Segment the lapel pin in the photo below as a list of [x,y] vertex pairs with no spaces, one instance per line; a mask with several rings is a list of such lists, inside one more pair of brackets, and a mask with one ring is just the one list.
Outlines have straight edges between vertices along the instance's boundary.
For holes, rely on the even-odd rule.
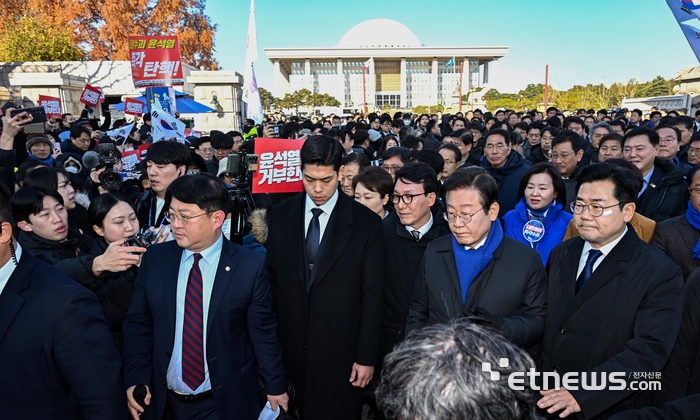
[[225,271],[229,272],[230,271],[230,267],[228,266],[226,266],[225,269]]

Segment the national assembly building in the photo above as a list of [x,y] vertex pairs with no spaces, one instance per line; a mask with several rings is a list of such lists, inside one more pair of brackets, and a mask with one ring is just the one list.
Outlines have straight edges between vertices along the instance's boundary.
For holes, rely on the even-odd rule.
[[[265,48],[266,56],[274,64],[274,85],[272,93],[276,98],[303,89],[322,94],[328,94],[341,101],[342,106],[348,108],[363,108],[365,93],[368,106],[382,109],[387,103],[391,109],[408,109],[421,105],[442,105],[447,108],[458,104],[460,89],[460,67],[463,75],[461,90],[463,95],[489,82],[489,63],[506,55],[509,47],[425,47],[412,31],[397,21],[386,19],[373,19],[357,24],[344,35],[334,48]],[[368,63],[363,84],[363,66]]]

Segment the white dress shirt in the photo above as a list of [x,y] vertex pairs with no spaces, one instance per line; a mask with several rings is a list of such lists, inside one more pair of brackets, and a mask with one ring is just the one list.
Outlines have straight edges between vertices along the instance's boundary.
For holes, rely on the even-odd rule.
[[[593,266],[592,271],[593,273],[605,258],[620,241],[628,231],[628,229],[626,226],[624,231],[618,238],[606,245],[598,249],[603,253],[596,260]],[[593,248],[587,240],[583,247],[579,263],[577,272],[576,279],[578,279],[585,266],[588,256],[589,251]]]
[[[0,295],[7,284],[17,265],[15,263],[11,257],[0,269]],[[22,253],[22,249],[18,242],[15,245],[15,254],[17,262],[19,263]]]
[[322,241],[324,233],[329,221],[330,216],[338,200],[338,190],[336,190],[331,198],[324,204],[320,206],[316,206],[311,198],[307,194],[305,204],[305,219],[304,237],[306,238],[311,221],[313,217],[313,213],[311,210],[315,208],[320,208],[323,212],[319,217],[319,224],[320,228],[319,243]]
[[207,360],[207,332],[208,310],[214,282],[223,244],[223,235],[214,244],[199,253],[203,256],[199,262],[199,267],[202,274],[203,286],[203,347],[205,380],[196,390],[192,390],[182,381],[182,342],[186,289],[190,271],[194,262],[194,252],[189,250],[183,250],[181,258],[177,281],[176,302],[175,337],[172,354],[166,375],[168,388],[176,392],[186,394],[197,394],[211,390],[211,385]]
[[405,228],[412,236],[412,232],[415,230],[419,232],[419,236],[418,239],[422,238],[430,229],[434,223],[432,213],[430,213],[430,218],[428,222],[424,225],[421,227],[417,229],[413,229],[413,228],[409,226],[405,226]]

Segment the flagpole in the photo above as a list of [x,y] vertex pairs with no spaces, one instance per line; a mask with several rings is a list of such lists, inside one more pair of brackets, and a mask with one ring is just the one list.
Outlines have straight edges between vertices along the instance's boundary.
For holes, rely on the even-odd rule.
[[459,100],[458,98],[459,106],[458,108],[460,113],[462,110],[462,99],[463,85],[462,80],[463,76],[462,75],[464,62],[463,60],[460,64],[459,81]]
[[548,106],[548,101],[549,97],[548,92],[548,64],[546,64],[545,73],[545,79],[544,94],[543,101],[544,99],[544,103],[545,113]]
[[364,62],[362,67],[363,83],[363,111],[365,119],[367,115],[367,105],[366,84],[366,70],[365,72],[366,66]]

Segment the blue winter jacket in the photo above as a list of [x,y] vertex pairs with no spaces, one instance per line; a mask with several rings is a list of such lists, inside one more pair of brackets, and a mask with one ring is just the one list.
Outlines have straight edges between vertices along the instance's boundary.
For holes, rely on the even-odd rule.
[[544,223],[545,228],[544,237],[539,241],[531,245],[523,236],[523,228],[529,220],[525,200],[521,199],[514,209],[510,211],[504,216],[505,234],[510,237],[532,247],[539,252],[543,263],[546,266],[549,255],[553,248],[563,242],[567,227],[573,216],[562,209],[562,204],[558,201],[549,208]]

